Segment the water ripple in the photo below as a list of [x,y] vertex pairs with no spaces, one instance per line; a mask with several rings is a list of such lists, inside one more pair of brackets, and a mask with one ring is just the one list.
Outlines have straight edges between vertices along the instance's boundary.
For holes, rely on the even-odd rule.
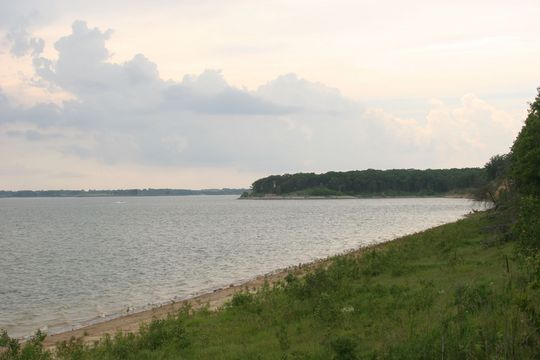
[[239,201],[230,196],[206,197],[63,198],[0,199],[0,326],[14,336],[28,335],[37,329],[47,327],[50,331],[74,327],[103,318],[115,317],[130,311],[185,298],[202,291],[214,289],[280,268],[307,262],[358,247],[383,241],[457,219],[478,205],[464,199],[388,199],[285,201]]

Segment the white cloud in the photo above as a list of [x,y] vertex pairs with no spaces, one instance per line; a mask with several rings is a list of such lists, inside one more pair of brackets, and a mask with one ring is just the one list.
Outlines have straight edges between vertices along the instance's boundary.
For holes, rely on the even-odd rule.
[[[172,169],[214,169],[216,174],[221,170],[233,174],[257,174],[306,171],[319,171],[373,168],[447,167],[480,166],[494,154],[507,151],[520,125],[511,116],[473,95],[465,95],[458,106],[451,106],[437,100],[423,119],[403,119],[380,109],[366,109],[362,104],[343,95],[336,89],[289,74],[281,76],[252,91],[231,86],[219,70],[207,70],[198,75],[186,75],[181,81],[163,80],[156,65],[141,53],[122,63],[113,63],[106,45],[113,32],[89,27],[79,20],[73,24],[71,33],[56,42],[57,59],[41,56],[34,60],[36,75],[51,86],[69,92],[73,97],[60,105],[44,102],[30,107],[12,106],[0,92],[0,141],[0,161],[7,161],[7,154],[19,152],[26,169],[36,167],[45,172],[43,162],[50,161],[50,167],[62,167],[63,161],[73,172],[82,173],[87,163],[94,169],[111,167],[159,169],[164,173],[171,173]],[[28,160],[33,156],[44,160],[38,163]],[[81,177],[71,177],[71,181],[81,181]],[[217,175],[214,180],[217,187],[220,180]],[[252,178],[240,185],[248,185]]]
[[43,39],[31,36],[30,34],[23,25],[22,25],[12,27],[7,33],[6,36],[7,41],[11,44],[10,52],[17,57],[21,57],[26,55],[30,53],[32,57],[36,57],[40,55],[44,49],[45,43]]
[[258,88],[256,93],[264,98],[281,105],[289,106],[293,108],[298,107],[307,110],[318,112],[346,112],[350,111],[359,105],[346,98],[336,89],[323,85],[325,84],[311,82],[300,78],[294,73],[289,74],[280,76],[274,80]]
[[428,162],[420,166],[428,166],[433,167],[435,163],[440,167],[480,166],[493,154],[507,153],[522,124],[520,120],[478,98],[473,93],[463,96],[459,105],[452,107],[441,101],[433,100],[424,122],[408,119],[401,119],[391,115],[380,109],[371,111],[383,120],[387,131],[393,134],[397,142],[414,148],[421,158],[428,158]]

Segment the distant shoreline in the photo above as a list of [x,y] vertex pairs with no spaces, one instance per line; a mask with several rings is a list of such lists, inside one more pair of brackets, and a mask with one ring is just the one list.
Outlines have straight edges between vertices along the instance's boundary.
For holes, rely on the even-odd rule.
[[102,197],[140,197],[163,196],[180,196],[203,195],[240,195],[246,191],[246,189],[234,189],[225,188],[221,189],[204,189],[200,190],[180,189],[135,189],[113,190],[24,190],[16,191],[0,190],[0,198],[45,198]]

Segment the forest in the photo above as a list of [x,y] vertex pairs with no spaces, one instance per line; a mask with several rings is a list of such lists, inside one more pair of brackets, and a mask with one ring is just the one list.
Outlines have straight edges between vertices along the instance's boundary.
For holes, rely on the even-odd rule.
[[254,197],[268,194],[283,195],[330,196],[350,195],[355,196],[384,195],[388,196],[405,195],[430,195],[445,194],[450,192],[463,193],[470,193],[484,186],[488,180],[488,173],[485,168],[464,168],[460,169],[433,169],[421,170],[409,169],[377,170],[371,169],[359,171],[335,172],[329,172],[321,174],[305,173],[274,175],[257,180],[252,185],[252,191],[249,195]]

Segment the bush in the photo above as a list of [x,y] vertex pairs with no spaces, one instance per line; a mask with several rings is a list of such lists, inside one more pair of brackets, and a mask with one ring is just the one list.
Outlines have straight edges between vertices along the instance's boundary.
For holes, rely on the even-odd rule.
[[45,334],[38,330],[35,335],[22,346],[19,343],[17,339],[10,338],[4,329],[0,334],[0,347],[8,348],[6,352],[0,354],[0,359],[4,360],[46,360],[51,359],[51,355],[49,351],[44,350],[42,344],[46,336]]
[[338,360],[353,360],[357,359],[356,350],[357,345],[354,339],[348,336],[341,336],[332,340],[330,344],[333,351],[334,355],[333,359]]
[[523,253],[527,253],[540,250],[540,199],[532,196],[525,196],[520,199],[520,205],[518,221],[515,227],[515,232],[521,249]]
[[230,303],[231,307],[238,308],[244,307],[249,304],[253,303],[253,295],[248,292],[239,292],[234,294],[232,298]]

